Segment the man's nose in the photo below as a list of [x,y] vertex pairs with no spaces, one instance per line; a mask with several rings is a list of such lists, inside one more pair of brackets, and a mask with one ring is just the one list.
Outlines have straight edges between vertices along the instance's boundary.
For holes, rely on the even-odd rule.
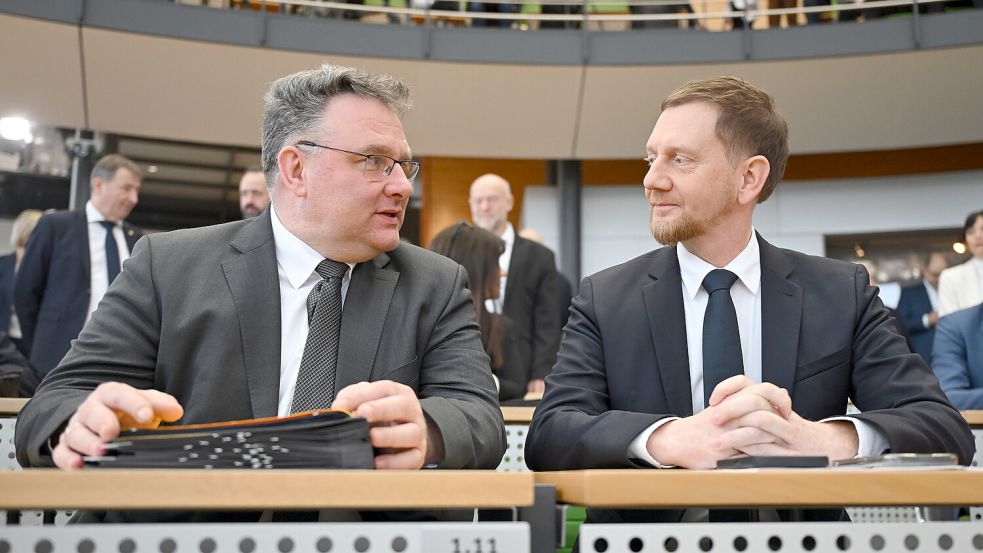
[[412,195],[413,183],[407,177],[401,165],[396,164],[389,176],[386,187],[386,194],[399,197],[408,197]]

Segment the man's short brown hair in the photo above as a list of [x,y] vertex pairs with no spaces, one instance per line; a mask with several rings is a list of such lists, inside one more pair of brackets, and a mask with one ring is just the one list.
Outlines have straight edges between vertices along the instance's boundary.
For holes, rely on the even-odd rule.
[[717,107],[719,114],[715,129],[716,136],[722,141],[734,160],[755,155],[763,155],[770,163],[770,172],[758,198],[759,203],[765,201],[771,194],[784,174],[788,156],[788,127],[786,121],[776,110],[774,100],[767,92],[747,83],[738,77],[718,76],[707,79],[690,81],[674,91],[663,102],[661,109],[697,102],[705,102]]

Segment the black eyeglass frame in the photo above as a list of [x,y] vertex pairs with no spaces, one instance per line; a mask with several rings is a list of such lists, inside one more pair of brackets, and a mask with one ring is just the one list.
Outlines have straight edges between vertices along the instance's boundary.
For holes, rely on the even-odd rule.
[[368,154],[319,144],[306,140],[300,140],[294,146],[310,146],[345,153],[356,156],[363,157],[366,163],[372,158],[382,158],[392,162],[387,169],[383,168],[382,172],[384,176],[390,176],[396,164],[400,165],[408,180],[412,183],[418,175],[421,167],[420,163],[414,160],[399,160],[383,154]]

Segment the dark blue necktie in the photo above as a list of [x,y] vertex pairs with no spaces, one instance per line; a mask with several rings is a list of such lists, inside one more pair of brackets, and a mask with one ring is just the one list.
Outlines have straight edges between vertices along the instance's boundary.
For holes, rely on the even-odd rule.
[[735,307],[729,291],[737,279],[735,273],[722,269],[715,269],[706,276],[702,284],[709,296],[703,324],[703,363],[704,405],[706,405],[714,389],[721,381],[744,372],[742,351]]
[[99,222],[106,229],[105,244],[106,261],[107,269],[108,285],[111,285],[120,271],[120,257],[119,252],[113,231],[116,225],[110,221],[104,220]]

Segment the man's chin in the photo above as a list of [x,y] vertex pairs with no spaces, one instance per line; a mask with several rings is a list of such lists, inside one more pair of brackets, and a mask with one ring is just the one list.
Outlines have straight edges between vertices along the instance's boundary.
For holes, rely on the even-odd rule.
[[653,221],[649,227],[653,236],[660,244],[669,245],[688,240],[701,234],[702,230],[699,226],[687,221],[676,221],[672,223],[657,223]]

